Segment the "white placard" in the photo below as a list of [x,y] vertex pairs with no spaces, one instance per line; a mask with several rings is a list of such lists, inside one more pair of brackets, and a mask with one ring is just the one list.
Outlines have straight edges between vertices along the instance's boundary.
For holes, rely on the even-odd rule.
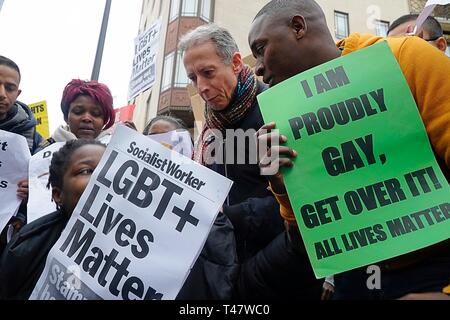
[[193,150],[193,145],[191,137],[188,131],[181,131],[176,130],[165,133],[150,135],[148,137],[153,140],[160,143],[168,148],[181,154],[189,158],[192,158]]
[[428,0],[423,10],[418,17],[416,21],[416,26],[414,32],[414,34],[418,34],[423,24],[429,15],[433,12],[434,8],[438,5],[445,5],[450,4],[450,0]]
[[58,299],[80,300],[89,299],[127,300],[158,299],[167,300],[174,299],[183,285],[205,242],[211,227],[232,185],[231,181],[150,139],[122,125],[117,129],[99,165],[92,175],[89,183],[60,238],[49,253],[44,270],[30,298],[39,300]]
[[159,46],[161,26],[161,21],[157,20],[151,27],[141,34],[135,39],[135,55],[133,61],[133,69],[129,85],[128,100],[130,101],[144,91],[152,87],[156,78],[156,65]]
[[49,173],[49,169],[53,155],[56,152],[63,146],[65,145],[65,142],[57,142],[50,145],[43,150],[33,155],[29,163],[29,196],[27,208],[27,223],[30,223],[35,220],[56,210],[56,205],[52,200],[52,190],[47,188]]
[[450,4],[450,0],[428,0],[425,6],[426,7],[432,5],[445,5]]
[[0,215],[0,231],[3,230],[9,221],[18,211],[21,201],[17,196],[18,184],[19,182],[28,178],[28,164],[31,157],[27,142],[25,137],[12,133],[6,131],[0,130]]

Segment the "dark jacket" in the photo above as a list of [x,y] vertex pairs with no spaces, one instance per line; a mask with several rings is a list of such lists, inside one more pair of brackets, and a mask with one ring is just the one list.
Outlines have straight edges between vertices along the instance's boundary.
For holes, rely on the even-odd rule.
[[[43,139],[40,134],[36,130],[36,120],[32,112],[28,106],[21,102],[17,101],[8,113],[6,118],[0,122],[0,130],[2,130],[21,135],[25,137],[32,155],[36,152]],[[24,224],[26,223],[27,211],[27,207],[25,202],[23,202],[17,214],[14,218],[19,220]],[[8,227],[3,230],[0,230],[0,254],[5,246],[6,238],[6,234]]]
[[42,136],[36,131],[36,127],[37,123],[35,118],[32,112],[28,106],[21,102],[17,101],[8,113],[6,119],[0,121],[0,130],[6,131],[24,136],[27,140],[28,145],[31,153],[33,155],[40,144],[43,140]]
[[180,292],[177,297],[178,300],[251,300],[257,299],[284,300],[306,299],[311,300],[319,300],[323,281],[316,279],[296,226],[286,232],[282,232],[273,239],[270,244],[242,263],[238,263],[236,244],[233,233],[233,226],[228,218],[223,214],[219,214],[217,218],[200,255]]
[[28,299],[44,269],[47,256],[50,250],[59,238],[68,220],[66,216],[58,211],[45,216],[31,223],[24,226],[12,239],[8,244],[0,259],[0,300],[8,299],[21,300]]
[[[204,247],[192,270],[178,295],[177,300],[197,300],[262,299],[291,299],[300,297],[310,299],[319,298],[321,283],[315,279],[305,252],[297,249],[301,247],[301,240],[297,238],[288,238],[286,233],[279,234],[272,243],[244,263],[238,263],[236,248],[232,224],[225,215],[219,214],[210,232]],[[9,299],[25,300],[29,298],[44,268],[48,253],[60,236],[69,219],[60,212],[55,212],[31,223],[22,228],[13,238],[0,258],[0,300]],[[299,234],[295,231],[294,237]]]
[[[242,149],[239,154],[237,148],[237,144],[233,142],[234,150],[226,150],[232,145],[225,140],[223,147],[225,160],[229,153],[234,151],[235,159],[234,164],[214,164],[207,167],[222,175],[227,177],[234,182],[223,209],[225,214],[229,217],[235,229],[239,259],[242,261],[250,257],[263,248],[279,234],[283,231],[283,222],[279,214],[279,206],[273,195],[268,189],[268,182],[266,177],[260,175],[260,171],[256,158],[249,160],[247,155],[245,164],[237,164],[236,157],[242,155]],[[256,132],[265,124],[256,98],[252,107],[242,120],[227,129],[241,129],[245,132],[250,129]],[[252,154],[256,156],[256,151],[250,152],[250,148],[256,148],[246,141],[245,150],[246,155]],[[258,81],[257,95],[267,89],[267,86]]]

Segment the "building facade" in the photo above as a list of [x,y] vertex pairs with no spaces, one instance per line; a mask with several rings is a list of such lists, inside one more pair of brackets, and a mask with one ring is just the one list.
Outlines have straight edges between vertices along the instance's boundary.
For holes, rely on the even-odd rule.
[[[191,97],[194,93],[188,91],[189,80],[186,75],[182,60],[182,53],[177,49],[178,39],[188,31],[202,24],[214,22],[228,29],[236,40],[243,55],[248,63],[252,63],[251,52],[248,46],[247,37],[253,17],[269,0],[254,0],[250,1],[236,0],[143,0],[139,34],[148,27],[157,19],[161,19],[162,25],[159,53],[157,59],[157,77],[154,86],[136,98],[135,102],[137,106],[134,117],[135,124],[142,130],[146,122],[158,114],[170,115],[183,119],[189,127],[193,129],[195,119],[201,121],[201,110],[194,112],[191,106]],[[344,37],[353,32],[371,33],[384,36],[391,22],[400,16],[411,12],[420,11],[426,1],[412,0],[317,0],[324,10],[329,27],[336,40]],[[197,105],[202,101],[197,97]]]

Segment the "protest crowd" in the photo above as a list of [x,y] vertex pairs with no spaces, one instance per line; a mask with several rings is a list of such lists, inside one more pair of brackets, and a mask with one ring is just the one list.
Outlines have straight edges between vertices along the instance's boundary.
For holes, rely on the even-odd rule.
[[[140,133],[132,122],[116,125],[111,91],[103,82],[74,79],[62,89],[61,108],[65,123],[46,140],[36,132],[36,121],[29,107],[19,101],[21,72],[13,57],[0,57],[0,192],[6,192],[0,214],[0,300],[100,299],[147,300],[321,300],[450,299],[450,92],[450,60],[444,53],[442,30],[430,16],[416,36],[411,35],[417,15],[406,16],[391,24],[387,38],[356,32],[335,44],[321,8],[314,0],[271,0],[252,18],[247,42],[257,63],[254,69],[245,64],[234,38],[225,27],[211,23],[195,28],[182,37],[179,44],[186,73],[206,105],[204,126],[195,140],[182,120],[169,116],[156,116]],[[397,161],[393,171],[381,178],[360,171]],[[284,97],[297,90],[302,98],[283,114]],[[370,53],[387,59],[364,70]],[[351,174],[354,192],[344,189]],[[314,176],[320,169],[330,182]],[[308,153],[320,154],[316,162]],[[387,119],[394,107],[400,110]],[[384,146],[390,151],[378,156]],[[371,131],[376,122],[380,129]],[[381,133],[389,138],[379,139]]]

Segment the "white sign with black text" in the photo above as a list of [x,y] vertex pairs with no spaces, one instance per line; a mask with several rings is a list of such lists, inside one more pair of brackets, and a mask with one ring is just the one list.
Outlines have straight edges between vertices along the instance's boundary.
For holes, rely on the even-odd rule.
[[153,140],[160,143],[170,149],[184,155],[189,158],[192,158],[193,148],[193,143],[190,135],[188,131],[184,130],[179,131],[175,130],[166,133],[149,135],[148,137]]
[[92,175],[89,183],[60,238],[48,255],[45,268],[30,298],[42,300],[55,299],[83,300],[87,299],[128,300],[170,300],[176,297],[201,251],[214,221],[232,185],[231,181],[150,139],[124,126],[119,125],[100,163]]
[[133,68],[129,87],[128,100],[130,101],[144,91],[152,87],[156,78],[156,65],[159,47],[161,27],[161,21],[157,20],[153,25],[135,39],[135,53],[133,61]]
[[55,142],[31,157],[29,165],[29,196],[27,208],[27,223],[30,223],[35,220],[56,210],[56,206],[52,199],[52,191],[47,187],[49,175],[49,169],[53,155],[56,152],[65,145],[65,142]]
[[27,142],[25,137],[12,133],[6,131],[0,130],[0,216],[0,232],[6,226],[9,221],[18,211],[21,201],[17,196],[18,184],[19,182],[28,178],[28,164],[31,157]]

